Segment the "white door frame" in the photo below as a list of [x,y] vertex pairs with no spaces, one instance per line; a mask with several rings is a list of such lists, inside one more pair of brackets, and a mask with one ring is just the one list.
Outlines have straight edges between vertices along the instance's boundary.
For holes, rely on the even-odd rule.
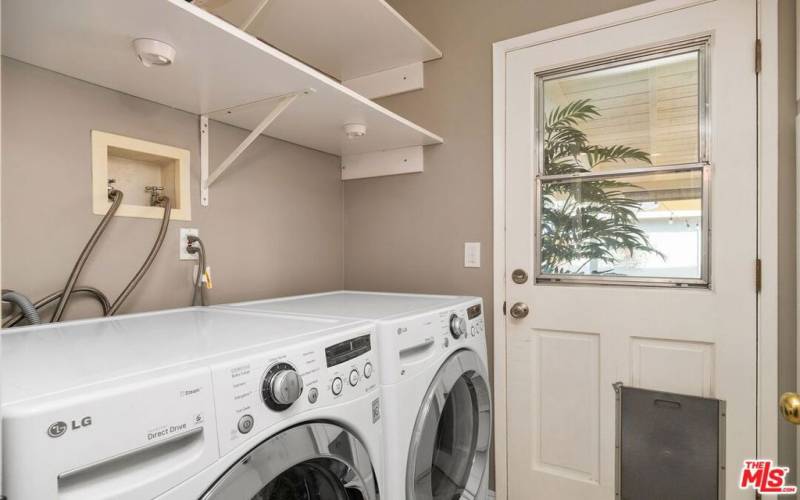
[[[760,457],[778,460],[778,368],[777,364],[778,354],[778,165],[778,0],[751,0],[758,2],[758,32],[762,45],[762,70],[758,77],[759,133],[758,171],[759,179],[758,251],[762,266],[762,287],[758,299],[758,412],[757,449]],[[654,0],[643,4],[502,41],[493,44],[493,222],[494,370],[496,499],[507,500],[507,467],[506,328],[503,307],[506,285],[505,213],[506,77],[506,57],[509,52],[709,2],[716,0]]]

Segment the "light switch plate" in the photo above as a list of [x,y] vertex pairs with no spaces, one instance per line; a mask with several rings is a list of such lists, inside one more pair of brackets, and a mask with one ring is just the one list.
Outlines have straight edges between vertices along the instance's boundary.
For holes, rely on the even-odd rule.
[[180,228],[180,232],[179,243],[180,246],[179,251],[179,260],[199,260],[199,254],[191,254],[186,251],[188,243],[188,235],[199,236],[199,229],[195,228]]
[[479,268],[480,266],[481,259],[480,255],[481,251],[481,246],[480,242],[465,242],[464,247],[464,267],[471,268]]

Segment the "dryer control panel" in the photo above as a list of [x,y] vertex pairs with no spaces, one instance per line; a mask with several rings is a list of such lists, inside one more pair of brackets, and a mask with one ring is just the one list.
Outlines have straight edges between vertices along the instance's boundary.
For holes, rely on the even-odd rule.
[[297,415],[367,396],[376,398],[379,385],[379,375],[376,369],[377,355],[374,345],[374,326],[365,326],[331,334],[311,335],[309,340],[291,342],[283,347],[265,347],[262,353],[240,358],[213,367],[214,388],[217,410],[220,453],[224,454],[259,432]]
[[485,357],[486,349],[485,326],[483,306],[481,299],[476,298],[453,306],[387,321],[381,324],[378,341],[380,345],[382,374],[382,384],[389,385],[398,383],[416,375],[441,358],[449,356],[453,351],[464,348],[471,348]]

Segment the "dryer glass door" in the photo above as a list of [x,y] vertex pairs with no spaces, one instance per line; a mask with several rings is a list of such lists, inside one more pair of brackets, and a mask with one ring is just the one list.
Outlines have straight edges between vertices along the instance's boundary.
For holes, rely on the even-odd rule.
[[210,500],[378,500],[377,488],[372,464],[366,448],[353,434],[336,425],[324,423],[310,423],[286,430],[261,443],[231,467],[210,489],[201,499]]
[[484,486],[489,452],[491,424],[491,403],[487,373],[482,361],[473,351],[463,350],[455,353],[442,365],[427,392],[415,426],[409,453],[406,483],[407,500],[450,500],[464,498],[476,498]]

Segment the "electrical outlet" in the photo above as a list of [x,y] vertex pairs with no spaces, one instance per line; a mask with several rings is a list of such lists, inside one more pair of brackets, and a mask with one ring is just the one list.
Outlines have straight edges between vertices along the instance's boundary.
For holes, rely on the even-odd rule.
[[464,247],[464,267],[473,268],[479,268],[481,264],[481,259],[480,255],[481,251],[481,246],[480,242],[465,242]]
[[180,228],[179,245],[180,245],[179,252],[179,260],[199,260],[199,254],[191,254],[188,252],[186,250],[188,243],[188,236],[199,236],[199,229],[195,228]]

